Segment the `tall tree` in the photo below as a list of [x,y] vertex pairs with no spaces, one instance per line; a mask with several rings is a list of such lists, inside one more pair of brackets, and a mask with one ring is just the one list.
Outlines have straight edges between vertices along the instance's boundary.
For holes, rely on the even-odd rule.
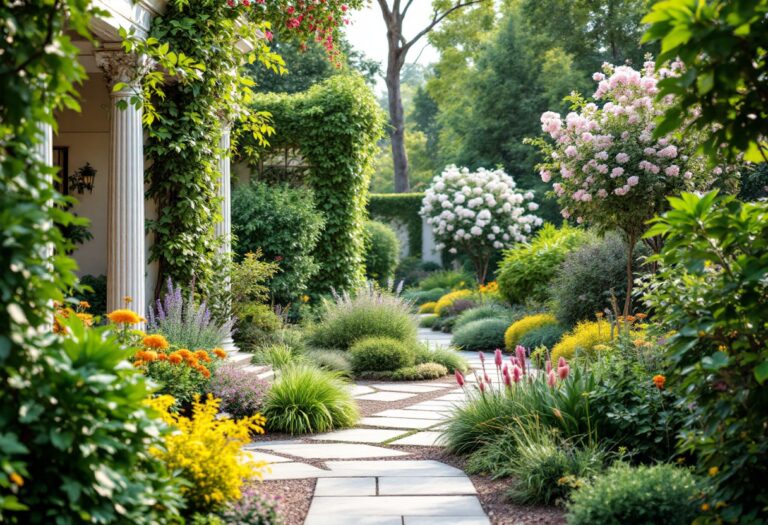
[[391,128],[391,145],[394,169],[394,187],[396,192],[407,192],[410,188],[408,173],[408,160],[405,147],[405,119],[402,100],[400,75],[408,52],[414,45],[431,31],[447,17],[460,9],[485,2],[490,0],[433,0],[433,18],[409,40],[403,33],[403,22],[415,0],[377,0],[387,28],[388,52],[387,66],[385,78],[388,94],[388,105]]

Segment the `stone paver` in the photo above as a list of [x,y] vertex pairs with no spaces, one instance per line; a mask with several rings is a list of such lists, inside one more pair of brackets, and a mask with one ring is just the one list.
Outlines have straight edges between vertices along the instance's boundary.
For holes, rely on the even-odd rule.
[[360,420],[360,425],[388,428],[392,428],[418,430],[425,429],[436,425],[437,424],[436,420],[407,418],[387,417],[367,417]]
[[429,483],[424,483],[412,477],[378,477],[378,491],[379,495],[467,495],[476,494],[476,490],[470,479],[463,475],[454,477],[435,477],[431,479]]
[[359,396],[376,392],[377,391],[369,386],[363,385],[352,385],[351,392],[353,396]]
[[365,460],[361,461],[329,461],[325,464],[337,477],[346,476],[352,476],[381,477],[385,476],[394,477],[427,477],[446,476],[451,477],[464,475],[463,471],[455,467],[433,460]]
[[350,477],[348,478],[328,478],[318,479],[315,490],[315,496],[376,496],[377,485],[375,477]]
[[445,420],[450,416],[446,413],[436,412],[432,410],[412,410],[408,408],[406,409],[390,409],[374,414],[374,416],[383,417],[409,418],[416,419],[429,419],[439,421]]
[[446,388],[442,386],[433,386],[409,384],[390,383],[386,384],[380,384],[370,385],[378,390],[411,393],[427,393],[437,391]]
[[473,516],[472,517],[458,516],[404,516],[403,521],[404,525],[491,525],[490,521],[487,517]]
[[389,516],[335,516],[331,517],[323,514],[309,515],[303,525],[402,525],[404,519],[399,516],[387,515]]
[[311,436],[310,439],[324,441],[337,441],[359,443],[381,443],[392,439],[404,434],[405,430],[375,429],[370,429],[356,428]]
[[288,462],[292,461],[292,460],[278,456],[254,450],[246,450],[245,453],[247,458],[251,461],[265,461],[269,463],[275,463]]
[[361,444],[331,443],[299,443],[271,445],[267,442],[263,448],[276,452],[307,459],[353,459],[406,456],[408,453],[381,447]]
[[404,400],[415,396],[416,394],[411,393],[397,392],[375,392],[375,393],[356,396],[356,399],[362,400],[390,402]]
[[289,463],[278,463],[269,466],[271,472],[264,472],[264,480],[304,479],[309,478],[317,478],[332,475],[329,471],[310,465],[303,463],[291,462]]
[[309,517],[324,516],[328,518],[332,516],[420,516],[486,516],[476,496],[376,496],[372,497],[314,497],[309,510]]
[[441,434],[441,432],[435,431],[425,431],[416,433],[392,442],[393,445],[403,445],[426,446],[440,446],[438,441]]

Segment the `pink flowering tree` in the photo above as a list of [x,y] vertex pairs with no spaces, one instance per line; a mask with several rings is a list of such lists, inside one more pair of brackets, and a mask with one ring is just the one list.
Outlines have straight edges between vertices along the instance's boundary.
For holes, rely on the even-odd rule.
[[525,241],[534,228],[542,224],[542,219],[531,213],[539,208],[533,201],[533,192],[519,190],[513,178],[502,170],[489,171],[481,168],[474,172],[451,165],[446,168],[442,174],[434,178],[424,197],[420,214],[427,220],[434,233],[438,249],[448,249],[451,254],[461,253],[469,257],[473,264],[478,282],[484,284],[490,259],[495,252],[511,247],[515,243]]
[[[551,183],[565,219],[573,218],[579,223],[588,222],[604,229],[618,229],[624,232],[628,241],[627,286],[624,315],[629,315],[631,302],[633,251],[636,243],[647,229],[647,221],[665,209],[667,197],[681,192],[706,189],[725,172],[722,167],[707,167],[703,158],[695,153],[699,144],[700,135],[676,132],[658,138],[654,136],[657,118],[675,101],[670,97],[658,98],[658,82],[666,77],[680,74],[679,64],[657,69],[654,62],[646,61],[642,70],[638,71],[628,66],[604,65],[604,73],[594,73],[593,78],[598,84],[591,103],[578,95],[570,96],[573,111],[563,119],[558,113],[546,112],[541,117],[542,129],[551,140],[541,139],[529,141],[539,146],[546,160],[539,167],[542,180]],[[651,248],[657,251],[659,241],[649,241]]]

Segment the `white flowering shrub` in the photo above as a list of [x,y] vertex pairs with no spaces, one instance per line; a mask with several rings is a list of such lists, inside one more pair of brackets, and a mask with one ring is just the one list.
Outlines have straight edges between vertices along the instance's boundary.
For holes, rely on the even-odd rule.
[[438,249],[448,249],[450,253],[463,253],[472,260],[479,283],[485,283],[489,260],[495,251],[511,247],[514,243],[525,241],[534,228],[542,224],[542,219],[531,213],[539,208],[533,200],[533,192],[518,189],[514,179],[502,170],[489,171],[481,168],[474,172],[451,165],[446,168],[442,174],[434,178],[430,187],[426,190],[420,213],[430,225],[435,235]]

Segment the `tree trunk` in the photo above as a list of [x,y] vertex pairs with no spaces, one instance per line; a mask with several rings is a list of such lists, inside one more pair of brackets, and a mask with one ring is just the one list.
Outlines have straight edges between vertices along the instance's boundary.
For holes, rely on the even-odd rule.
[[401,59],[391,51],[388,62],[386,81],[388,93],[388,102],[391,128],[391,146],[393,158],[394,174],[394,189],[397,194],[410,191],[408,172],[408,161],[405,146],[405,130],[404,113],[402,100],[400,75],[402,67]]

